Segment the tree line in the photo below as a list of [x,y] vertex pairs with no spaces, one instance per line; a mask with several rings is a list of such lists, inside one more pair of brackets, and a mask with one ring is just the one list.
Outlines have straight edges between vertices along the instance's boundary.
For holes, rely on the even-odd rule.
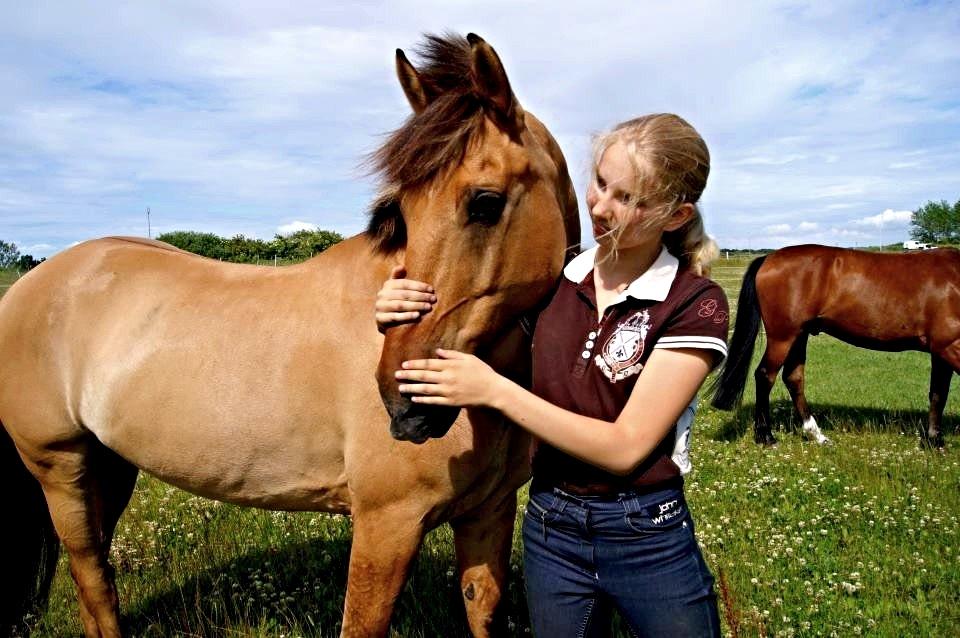
[[[192,231],[176,231],[160,234],[157,239],[193,253],[215,259],[240,263],[258,263],[268,261],[288,263],[303,261],[310,258],[344,239],[338,232],[323,230],[302,230],[284,235],[278,234],[271,240],[252,238],[240,234],[227,238],[211,233]],[[38,259],[28,254],[21,254],[15,243],[0,240],[0,269],[14,268],[23,271],[29,270],[45,260],[45,258]]]
[[45,258],[36,259],[31,254],[21,254],[15,243],[0,240],[0,268],[14,268],[23,271],[29,270],[45,260]]
[[310,258],[344,239],[338,232],[323,230],[302,230],[286,235],[277,234],[272,240],[252,238],[239,234],[229,238],[222,237],[212,233],[192,231],[175,231],[161,234],[156,239],[173,245],[187,251],[210,258],[240,263],[256,263],[275,260],[286,263],[302,261]]

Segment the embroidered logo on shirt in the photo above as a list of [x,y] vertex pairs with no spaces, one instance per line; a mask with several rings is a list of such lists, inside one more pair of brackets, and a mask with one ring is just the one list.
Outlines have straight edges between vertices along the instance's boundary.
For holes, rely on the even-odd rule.
[[698,316],[702,318],[706,318],[714,315],[718,307],[718,302],[714,299],[705,299],[700,302],[698,312]]
[[594,362],[611,382],[615,383],[628,377],[639,373],[643,366],[638,363],[643,354],[646,336],[650,328],[650,318],[647,309],[635,313],[627,319],[619,324],[613,334],[609,337],[601,350],[600,354],[596,355]]

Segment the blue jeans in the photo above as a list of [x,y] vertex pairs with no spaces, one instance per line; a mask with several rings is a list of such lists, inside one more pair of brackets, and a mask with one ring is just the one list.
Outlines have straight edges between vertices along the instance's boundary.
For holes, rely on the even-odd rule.
[[712,576],[703,559],[694,535],[693,523],[680,486],[645,494],[631,492],[608,496],[575,496],[556,488],[538,486],[534,480],[524,518],[523,531],[525,573],[529,611],[534,634],[540,638],[602,636],[610,633],[612,609],[616,608],[634,636],[680,637],[720,636],[720,625]]

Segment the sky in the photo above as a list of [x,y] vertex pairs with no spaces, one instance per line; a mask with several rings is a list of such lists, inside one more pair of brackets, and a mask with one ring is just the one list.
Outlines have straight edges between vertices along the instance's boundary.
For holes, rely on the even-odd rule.
[[103,2],[91,3],[0,0],[0,238],[37,257],[49,256],[80,241],[106,235],[148,235],[147,207],[152,235],[179,229],[268,238],[275,234],[316,227],[351,235],[363,230],[377,181],[363,170],[363,158],[409,115],[409,108],[394,74],[395,48],[413,53],[423,33],[477,32],[498,51],[520,103],[548,126],[564,150],[582,203],[588,174],[590,137],[623,120],[648,112],[677,112],[700,130],[712,153],[711,175],[701,203],[708,232],[725,248],[772,248],[799,243],[862,246],[908,240],[910,212],[928,201],[960,199],[960,3],[863,1],[590,2],[559,0],[547,3],[518,0],[283,3],[244,0],[152,3]]

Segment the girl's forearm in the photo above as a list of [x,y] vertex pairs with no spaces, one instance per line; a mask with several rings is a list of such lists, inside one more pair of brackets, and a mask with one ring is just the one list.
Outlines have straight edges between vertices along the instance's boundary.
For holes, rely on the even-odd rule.
[[627,475],[656,448],[663,435],[640,427],[627,427],[620,421],[612,422],[585,416],[563,409],[540,398],[508,379],[502,377],[491,406],[503,413],[507,418],[549,444],[583,461],[614,474]]
[[704,350],[685,350],[657,350],[651,355],[643,372],[636,382],[625,407],[613,422],[580,415],[551,404],[514,383],[502,378],[492,395],[489,405],[498,409],[512,421],[564,452],[614,474],[628,474],[647,458],[668,433],[697,392],[712,364],[712,354]]

